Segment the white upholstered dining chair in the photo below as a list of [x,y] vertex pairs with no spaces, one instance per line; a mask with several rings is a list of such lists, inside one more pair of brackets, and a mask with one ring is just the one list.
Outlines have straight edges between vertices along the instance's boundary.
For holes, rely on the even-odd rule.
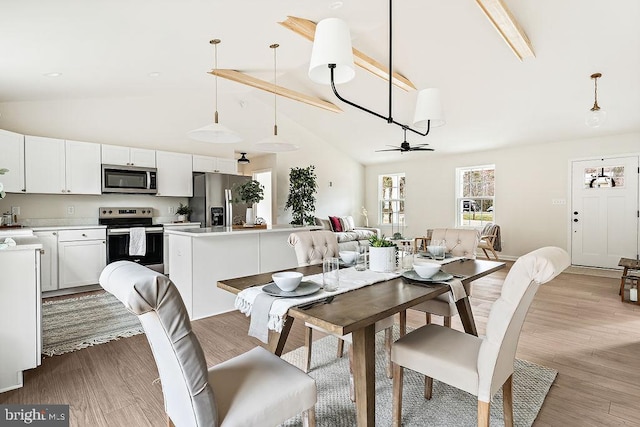
[[[440,241],[445,241],[448,253],[455,257],[464,257],[470,259],[476,259],[476,250],[479,242],[477,231],[472,229],[432,229],[431,242]],[[457,310],[450,293],[445,293],[431,300],[422,303],[411,308],[411,309],[424,312],[426,313],[426,323],[431,324],[431,315],[438,315],[443,317],[443,324],[449,328],[451,325],[451,317],[457,314]],[[466,284],[465,288],[468,295],[470,294],[470,284]]]
[[433,378],[477,396],[478,402],[478,426],[489,426],[490,402],[493,395],[502,387],[505,425],[513,426],[512,395],[512,384],[513,366],[520,332],[530,305],[539,286],[551,280],[563,271],[570,264],[567,252],[557,247],[546,247],[534,251],[518,259],[511,268],[503,284],[501,294],[491,308],[486,327],[486,336],[478,337],[434,324],[424,326],[409,333],[393,344],[392,355],[394,373],[393,388],[393,426],[401,426],[403,368],[407,368],[425,375],[425,398],[430,399]]
[[315,381],[300,370],[261,347],[257,347],[243,354],[207,369],[205,357],[199,342],[192,330],[186,309],[177,289],[168,277],[135,263],[127,261],[118,261],[106,266],[99,279],[100,285],[122,302],[129,311],[137,315],[144,329],[158,368],[169,426],[187,427],[268,426],[277,425],[302,412],[305,426],[315,426],[315,406],[317,394]]
[[[299,266],[303,266],[321,263],[325,257],[339,257],[339,252],[337,239],[334,232],[321,230],[319,231],[304,231],[291,233],[288,242],[294,248]],[[322,332],[326,334],[331,334],[339,338],[338,351],[337,356],[342,357],[344,350],[344,341],[352,345],[352,338],[351,334],[343,335],[336,335],[324,329],[309,323],[305,323],[305,362],[304,371],[308,372],[310,368],[312,348],[312,338],[314,329]],[[392,328],[394,324],[394,318],[391,316],[375,323],[375,333],[385,330],[385,345],[387,353],[387,375],[390,379],[392,375],[390,358],[390,354],[392,339]],[[405,331],[401,331],[402,336]],[[351,345],[348,350],[351,351]],[[350,356],[350,363],[352,359]]]

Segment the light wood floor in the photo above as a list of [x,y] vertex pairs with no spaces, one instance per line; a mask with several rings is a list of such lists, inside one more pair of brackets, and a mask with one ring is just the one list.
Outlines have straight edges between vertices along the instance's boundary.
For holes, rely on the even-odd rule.
[[[640,426],[640,305],[621,303],[617,293],[619,280],[572,274],[563,274],[553,281],[541,287],[530,310],[522,332],[518,349],[518,357],[559,370],[559,374],[544,403],[535,426]],[[41,366],[25,373],[25,388],[0,394],[0,404],[14,403],[71,404],[71,426],[165,426],[161,388],[155,380],[158,376],[154,361],[144,334],[59,356],[44,359]],[[234,312],[194,322],[194,329],[202,344],[209,364],[218,363],[254,347],[259,342],[247,336],[248,320],[244,315]],[[472,304],[479,332],[483,333],[491,303],[497,298],[507,269],[473,283]],[[303,336],[301,326],[295,323],[285,352],[303,345]],[[423,313],[409,312],[409,326],[417,327],[424,322]],[[462,329],[458,319],[454,317],[453,328]]]

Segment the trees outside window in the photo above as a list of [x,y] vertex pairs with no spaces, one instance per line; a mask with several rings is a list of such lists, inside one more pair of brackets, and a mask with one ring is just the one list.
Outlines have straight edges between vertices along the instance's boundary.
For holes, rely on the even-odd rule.
[[379,175],[378,179],[379,217],[379,224],[386,225],[398,226],[398,229],[405,224],[405,173],[389,174]]
[[456,225],[462,227],[467,227],[482,228],[487,222],[495,222],[495,165],[483,165],[456,169],[456,201],[457,205],[456,212]]

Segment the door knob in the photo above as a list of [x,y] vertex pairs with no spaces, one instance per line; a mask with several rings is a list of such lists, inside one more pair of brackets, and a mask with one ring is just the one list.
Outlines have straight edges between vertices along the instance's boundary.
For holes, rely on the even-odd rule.
[[576,218],[576,219],[573,220],[573,222],[577,222],[576,223],[580,221]]
[[574,211],[573,213],[574,215],[578,215],[578,211]]

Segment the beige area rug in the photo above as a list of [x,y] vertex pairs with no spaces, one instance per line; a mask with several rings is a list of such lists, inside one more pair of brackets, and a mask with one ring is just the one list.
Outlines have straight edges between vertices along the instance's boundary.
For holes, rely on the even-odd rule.
[[42,351],[43,355],[50,356],[59,355],[125,337],[130,337],[142,333],[143,329],[136,316],[125,309],[122,303],[109,293],[108,293],[44,302],[42,306],[43,347]]
[[[461,426],[477,426],[477,398],[472,395],[434,380],[432,399],[427,401],[423,397],[424,377],[405,368],[403,396],[403,426],[440,426],[444,427]],[[351,427],[356,425],[355,406],[349,399],[349,378],[348,357],[336,358],[337,339],[333,337],[326,337],[314,342],[310,375],[316,379],[318,390],[318,402],[316,406],[317,425],[329,427]],[[556,376],[557,371],[522,360],[516,360],[513,383],[514,417],[514,426],[528,426],[532,425]],[[376,335],[376,426],[390,426],[392,413],[392,381],[386,377],[386,357],[384,353],[384,334],[380,333]],[[491,426],[504,426],[502,411],[502,395],[500,391],[494,396],[491,407]],[[299,367],[303,366],[303,347],[283,355],[283,359]],[[285,426],[301,425],[301,418],[297,417],[288,421]],[[395,332],[397,339],[398,333],[397,326]]]

